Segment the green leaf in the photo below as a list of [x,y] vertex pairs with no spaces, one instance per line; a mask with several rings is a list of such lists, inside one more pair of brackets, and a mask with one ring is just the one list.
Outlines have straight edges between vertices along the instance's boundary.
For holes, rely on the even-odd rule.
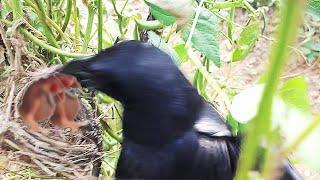
[[115,101],[114,99],[107,95],[101,92],[100,91],[97,95],[97,97],[102,103],[109,104]]
[[181,63],[181,61],[179,57],[175,51],[163,40],[162,41],[161,37],[154,32],[152,31],[148,31],[148,37],[150,42],[155,46],[167,53],[172,59],[177,66],[179,66]]
[[182,62],[186,62],[189,58],[187,51],[185,47],[185,44],[183,43],[181,44],[179,44],[173,47],[175,51],[179,57]]
[[315,51],[320,51],[320,42],[313,40],[315,39],[311,39],[307,41],[303,44],[305,48],[309,48],[307,49]]
[[169,12],[161,8],[160,7],[145,0],[145,3],[149,6],[150,10],[150,11],[154,17],[158,20],[163,24],[166,26],[172,25],[176,20],[175,16]]
[[256,41],[257,41],[260,30],[260,22],[257,21],[250,24],[246,27],[245,27],[241,33],[239,38],[236,42],[236,43],[238,46],[233,52],[232,58],[232,62],[238,61],[242,60],[247,56],[254,46]]
[[[193,84],[197,89],[199,94],[206,99],[208,99],[208,97],[206,93],[207,80],[206,80],[201,72],[197,69],[197,70],[194,77]],[[202,63],[205,67],[207,72],[208,71],[209,73],[210,61],[208,58],[204,58],[203,62]]]
[[233,98],[230,109],[230,112],[233,118],[240,123],[245,124],[249,122],[251,120],[256,116],[258,109],[259,102],[260,102],[265,85],[261,84],[259,84],[246,89],[242,91]]
[[316,58],[314,54],[315,53],[311,53],[307,55],[306,54],[306,59],[308,63],[312,63],[315,59],[316,61]]
[[309,40],[304,43],[302,48],[301,49],[301,50],[305,55],[308,62],[311,63],[320,55],[320,42],[313,40],[315,39],[311,39]]
[[232,135],[236,136],[238,134],[239,128],[239,122],[238,122],[234,119],[230,113],[227,115],[227,121],[226,121],[227,123],[230,127],[232,134]]
[[[191,40],[192,44],[192,47],[199,51],[203,54],[209,59],[212,60],[217,67],[220,67],[220,62],[221,64],[219,53],[219,44],[218,37],[219,31],[218,20],[216,16],[211,12],[208,10],[203,8],[201,11],[200,15],[198,20]],[[191,28],[191,23],[184,28],[182,35],[182,38],[186,41],[187,41]]]
[[320,16],[320,0],[310,0],[307,6],[307,11],[313,15],[314,16],[318,18],[319,20]]
[[294,78],[293,78],[284,83],[280,89],[279,93],[285,103],[296,108],[301,111],[305,113],[309,113],[311,110],[307,92],[308,86],[306,81],[301,77],[296,77]]

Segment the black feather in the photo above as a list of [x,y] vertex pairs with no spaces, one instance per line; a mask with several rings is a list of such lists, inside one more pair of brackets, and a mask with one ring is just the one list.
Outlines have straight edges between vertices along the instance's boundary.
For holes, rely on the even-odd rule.
[[[235,174],[237,162],[240,150],[240,138],[232,136],[229,128],[212,106],[202,99],[176,66],[168,55],[152,45],[136,41],[126,41],[118,44],[86,60],[73,61],[66,65],[61,72],[75,75],[82,85],[92,87],[105,93],[120,101],[124,107],[124,111],[122,120],[124,137],[121,154],[118,163],[116,173],[116,178],[187,179],[232,179]],[[286,165],[284,178],[299,179],[292,167]]]

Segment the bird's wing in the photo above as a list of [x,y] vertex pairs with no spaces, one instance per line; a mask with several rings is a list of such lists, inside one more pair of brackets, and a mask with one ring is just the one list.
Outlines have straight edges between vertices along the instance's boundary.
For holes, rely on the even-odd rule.
[[[226,175],[231,178],[234,174],[235,169],[234,168],[240,152],[240,137],[233,137],[229,128],[222,117],[218,113],[210,103],[206,103],[199,117],[194,126],[196,131],[199,135],[198,138],[200,145],[200,151],[198,151],[198,157],[202,160],[198,162],[201,167],[201,163],[203,170],[207,168],[212,170],[216,166],[212,165],[213,166],[203,165],[204,164],[214,164],[211,162],[216,162],[216,164],[224,165],[223,168],[216,172],[216,174],[208,174],[209,178],[211,176],[217,178],[218,180],[223,171],[225,174],[220,177],[225,180]],[[295,169],[290,163],[289,160],[285,159],[283,164],[282,171],[282,176],[280,173],[280,180],[300,180],[302,179]],[[225,170],[230,168],[230,172]],[[205,173],[206,171],[202,172]]]
[[203,108],[203,109],[200,114],[199,118],[195,123],[194,127],[197,132],[201,134],[204,134],[209,136],[216,137],[231,136],[231,132],[228,126],[219,113],[215,110],[213,106],[207,102],[204,103],[206,103]]
[[231,180],[235,173],[237,160],[239,155],[240,149],[240,141],[238,137],[232,136],[231,132],[227,124],[219,114],[209,102],[205,102],[201,112],[200,112],[198,120],[194,123],[194,130],[196,131],[199,145],[198,149],[193,162],[193,167],[196,177],[201,177],[201,179],[206,179]]

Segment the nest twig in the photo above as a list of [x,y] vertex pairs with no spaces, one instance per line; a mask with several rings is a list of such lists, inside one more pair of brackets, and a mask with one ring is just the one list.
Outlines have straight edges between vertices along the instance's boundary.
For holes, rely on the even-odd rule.
[[46,136],[39,133],[32,133],[27,130],[21,121],[17,108],[23,93],[30,83],[37,79],[37,75],[30,73],[40,69],[46,68],[45,64],[40,60],[28,52],[25,46],[25,42],[22,37],[15,35],[8,38],[2,25],[0,23],[0,36],[1,38],[0,49],[4,49],[4,61],[0,61],[0,69],[1,75],[0,90],[0,158],[4,155],[6,159],[6,166],[0,168],[5,170],[0,172],[6,174],[14,172],[23,176],[19,172],[27,168],[31,168],[42,176],[67,178],[72,179],[87,179],[90,177],[99,175],[102,153],[102,147],[100,138],[99,127],[95,121],[94,117],[86,107],[82,106],[76,120],[92,120],[88,127],[81,128],[81,133],[73,134],[66,130],[57,132],[49,122],[43,124],[45,127],[50,129],[50,135]]

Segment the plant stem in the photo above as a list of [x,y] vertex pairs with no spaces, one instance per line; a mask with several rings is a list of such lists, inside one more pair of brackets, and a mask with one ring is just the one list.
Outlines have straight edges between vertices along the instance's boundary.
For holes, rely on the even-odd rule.
[[12,6],[13,12],[13,19],[17,20],[18,19],[22,18],[23,16],[22,2],[19,0],[12,0],[12,2],[13,8]]
[[[35,37],[30,33],[26,30],[21,27],[18,27],[17,30],[27,38],[39,46],[51,52],[55,53],[59,55],[76,58],[83,57],[91,55],[89,54],[84,54],[74,53],[66,52],[54,47],[49,45],[45,42]],[[13,23],[9,21],[2,19],[4,20],[0,20],[3,22],[7,25],[12,26],[13,24]]]
[[[26,0],[31,7],[35,10],[38,15],[43,16],[44,20],[47,24],[48,22],[47,26],[51,25],[59,34],[59,36],[61,36],[66,42],[70,44],[71,42],[71,41],[64,33],[62,29],[60,29],[59,25],[55,23],[52,19],[43,12],[44,8],[41,2],[40,5],[41,5],[40,7],[38,3],[38,7],[29,0]],[[60,37],[56,38],[59,39],[59,38]],[[39,18],[41,18],[40,16]]]
[[200,15],[201,11],[204,1],[205,0],[201,0],[196,10],[196,14],[194,18],[190,32],[187,40],[185,46],[188,47],[189,47],[192,39],[192,37],[194,33],[196,26],[198,20]]
[[103,34],[102,35],[103,31],[103,15],[102,0],[98,0],[98,51],[100,52],[102,50]]
[[35,4],[34,4],[29,0],[28,0],[30,4],[31,4],[38,16],[45,30],[45,34],[49,41],[51,45],[55,46],[57,49],[59,46],[54,36],[53,37],[53,33],[49,27],[45,18],[46,15],[45,14],[44,8],[41,0],[35,0]]
[[160,21],[156,20],[151,21],[141,20],[135,19],[137,20],[135,20],[139,28],[147,30],[154,30],[163,28],[164,26]]
[[235,8],[234,7],[230,9],[228,20],[227,24],[228,28],[228,37],[231,41],[232,45],[233,43],[232,44],[233,39],[233,34],[234,26],[232,22],[234,21],[235,12]]
[[228,19],[225,18],[218,13],[217,12],[213,12],[213,14],[214,14],[221,19],[229,23],[231,23],[235,26],[240,27],[238,28],[244,29],[245,27],[239,24],[234,22],[233,20],[233,22]]
[[62,28],[62,30],[64,33],[66,29],[68,24],[69,24],[70,19],[71,15],[72,7],[72,0],[67,0],[66,14]]
[[256,11],[250,4],[247,0],[243,0],[243,4],[248,11],[252,13],[256,18],[257,16],[257,15],[255,11]]
[[79,12],[77,6],[77,0],[73,0],[72,3],[73,1],[73,14],[72,14],[74,25],[74,42],[75,48],[76,50],[80,50],[80,29],[79,16]]
[[125,35],[124,34],[122,28],[122,19],[123,19],[121,14],[119,13],[117,9],[115,0],[111,0],[114,10],[117,16],[119,21],[118,24],[121,36]]
[[91,36],[93,24],[94,14],[95,14],[94,9],[91,3],[89,3],[88,6],[88,18],[85,34],[84,41],[83,43],[81,52],[84,53],[87,51],[88,45],[91,39]]
[[223,9],[229,8],[242,7],[242,3],[241,1],[237,1],[233,2],[232,1],[222,2],[208,2],[208,1],[204,3],[209,3],[213,5],[210,8],[210,10]]
[[[24,20],[24,22],[28,28],[29,28],[35,33],[43,37],[44,37],[42,33],[38,30],[36,29],[26,20],[25,19],[23,16],[24,15],[19,13],[23,13],[22,6],[18,5],[14,5],[13,9],[12,7],[13,14],[17,14],[14,16],[19,17],[21,18],[18,18]],[[17,0],[14,0],[13,3],[14,4],[19,4],[19,2],[14,2]],[[27,1],[25,2],[29,4]]]
[[59,25],[58,25],[52,20],[47,16],[45,16],[46,21],[55,29],[56,29],[56,30],[59,34],[67,43],[71,43],[71,40],[66,36],[62,30],[63,29],[60,29]]
[[231,109],[230,108],[231,103],[229,98],[227,94],[222,90],[220,86],[208,71],[207,71],[205,66],[196,58],[194,57],[197,57],[192,51],[191,47],[188,47],[187,51],[191,61],[193,65],[195,65],[198,70],[200,71],[203,76],[207,81],[210,86],[211,86],[213,90],[219,94],[222,98],[227,108],[227,109]]
[[279,41],[274,45],[272,50],[270,54],[270,64],[267,71],[267,79],[266,84],[257,114],[249,125],[248,133],[247,133],[242,146],[242,151],[239,160],[238,170],[236,174],[236,180],[247,180],[249,171],[253,167],[257,154],[257,150],[259,146],[259,142],[265,137],[268,142],[271,125],[271,113],[273,98],[275,92],[280,78],[281,72],[283,69],[287,60],[288,54],[288,46],[293,43],[295,39],[299,23],[300,23],[300,14],[305,0],[286,0],[283,11],[282,18],[281,22],[278,28],[277,38]]
[[134,34],[132,36],[134,40],[140,40],[139,32],[139,28],[137,23],[135,20],[134,25],[134,29],[132,33]]
[[[43,26],[45,35],[46,36],[48,40],[51,45],[57,48],[60,48],[55,38],[53,33],[49,27],[46,21],[46,15],[44,7],[41,0],[37,0],[33,1],[35,2],[34,4],[29,0],[29,4],[33,4],[34,5],[34,9],[36,12]],[[65,58],[62,56],[60,56],[62,62],[65,62]],[[57,63],[59,63],[58,61]]]
[[126,6],[127,6],[128,0],[126,0],[126,1],[120,12],[122,15],[123,13],[123,12]]
[[47,14],[49,18],[52,18],[52,0],[47,0],[47,12],[48,10]]
[[227,107],[227,109],[230,109],[230,104],[231,104],[228,96],[224,92],[221,88],[219,84],[213,79],[211,78],[210,74],[202,64],[200,61],[196,60],[195,55],[194,56],[191,47],[191,40],[196,27],[197,22],[199,18],[204,0],[201,0],[197,8],[195,17],[187,40],[185,46],[187,50],[190,60],[197,68],[202,74],[205,79],[206,79],[208,83],[213,89],[215,91],[221,95]]
[[104,120],[101,119],[100,122],[101,126],[102,124],[103,130],[104,130],[113,138],[120,143],[122,142],[122,138],[114,132],[113,131]]
[[165,40],[165,43],[168,43],[169,40],[174,31],[173,24],[172,26],[171,24],[170,29],[167,35],[164,40]]

